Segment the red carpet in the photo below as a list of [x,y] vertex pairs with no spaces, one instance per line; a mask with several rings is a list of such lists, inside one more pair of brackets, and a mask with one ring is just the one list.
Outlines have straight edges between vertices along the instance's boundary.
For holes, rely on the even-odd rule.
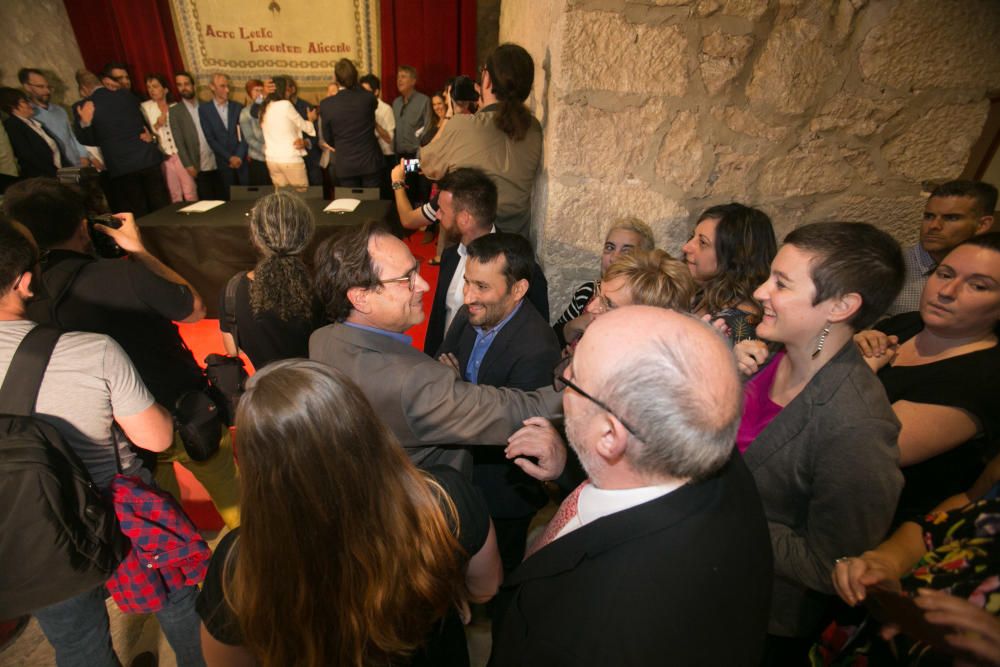
[[[174,465],[181,491],[182,505],[197,526],[203,530],[219,530],[224,524],[215,509],[206,491],[188,471],[181,466]],[[434,242],[427,244],[421,244],[422,233],[418,232],[411,235],[407,243],[416,258],[421,259],[421,276],[429,283],[429,289],[423,299],[425,317],[424,321],[407,332],[413,339],[413,345],[422,351],[426,330],[426,324],[432,303],[439,271],[438,267],[429,265],[429,260],[433,258],[436,246]],[[204,358],[210,354],[224,352],[217,320],[206,319],[193,324],[178,324],[181,335],[199,363],[203,363]],[[253,370],[248,360],[244,357],[248,369]],[[202,295],[207,298],[218,298],[217,295]]]

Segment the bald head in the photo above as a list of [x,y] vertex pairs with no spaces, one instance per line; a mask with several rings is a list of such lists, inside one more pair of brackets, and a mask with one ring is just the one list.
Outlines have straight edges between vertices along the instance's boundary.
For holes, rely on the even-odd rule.
[[625,455],[634,471],[649,477],[701,479],[712,474],[730,457],[741,414],[742,390],[732,353],[723,339],[712,327],[690,316],[664,309],[645,306],[626,306],[610,312],[592,323],[576,349],[573,365],[576,376],[587,383],[618,415],[635,428],[636,432]]

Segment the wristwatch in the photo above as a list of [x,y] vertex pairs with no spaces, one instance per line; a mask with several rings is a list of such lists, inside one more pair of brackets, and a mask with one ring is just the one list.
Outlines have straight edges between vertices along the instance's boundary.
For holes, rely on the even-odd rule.
[[397,190],[405,189],[406,185],[405,181],[396,181],[392,182],[392,188],[394,191]]

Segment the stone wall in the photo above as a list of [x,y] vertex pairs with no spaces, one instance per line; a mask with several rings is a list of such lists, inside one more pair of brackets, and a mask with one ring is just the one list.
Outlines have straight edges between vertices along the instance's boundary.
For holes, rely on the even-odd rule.
[[660,245],[676,254],[703,208],[733,200],[760,206],[773,217],[779,237],[801,223],[833,218],[868,221],[887,229],[906,244],[915,240],[923,200],[921,183],[959,177],[986,120],[989,95],[1000,93],[1000,2],[991,0],[503,0],[499,40],[520,42],[536,59],[536,85],[530,104],[545,128],[545,155],[533,202],[537,248],[550,282],[554,316],[558,315],[574,284],[594,277],[604,230],[613,218],[633,214],[653,224]]
[[16,71],[25,66],[35,67],[44,71],[49,75],[49,83],[54,86],[53,101],[67,105],[79,99],[75,76],[76,70],[83,66],[83,60],[64,5],[62,0],[1,0],[0,5],[0,23],[5,33],[3,62],[0,66],[0,85],[20,88]]

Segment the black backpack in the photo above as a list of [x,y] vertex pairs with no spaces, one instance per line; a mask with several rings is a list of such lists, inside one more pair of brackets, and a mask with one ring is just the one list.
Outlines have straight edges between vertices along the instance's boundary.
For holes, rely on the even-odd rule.
[[45,369],[61,332],[53,328],[40,325],[32,329],[19,345],[0,388],[0,557],[0,618],[13,618],[70,598],[104,584],[130,549],[129,539],[122,534],[110,503],[105,502],[80,459],[51,424],[32,416]]

